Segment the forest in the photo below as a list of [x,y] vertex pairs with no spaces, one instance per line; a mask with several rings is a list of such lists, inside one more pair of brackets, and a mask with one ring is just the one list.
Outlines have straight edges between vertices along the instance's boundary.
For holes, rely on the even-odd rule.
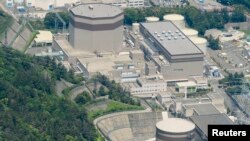
[[13,49],[0,47],[0,123],[0,140],[16,141],[20,140],[25,141],[35,141],[39,140],[44,141],[56,140],[61,141],[63,140],[68,141],[95,141],[98,135],[97,132],[91,122],[87,118],[87,113],[84,108],[80,108],[77,104],[62,97],[55,96],[55,84],[56,80],[63,79],[72,83],[79,83],[80,80],[75,77],[72,72],[66,70],[60,63],[58,64],[52,59],[48,57],[42,58],[27,56]]

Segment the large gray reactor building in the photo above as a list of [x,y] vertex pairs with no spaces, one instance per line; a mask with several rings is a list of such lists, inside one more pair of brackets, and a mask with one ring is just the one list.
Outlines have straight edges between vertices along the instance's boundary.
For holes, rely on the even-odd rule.
[[153,52],[149,54],[145,46],[144,51],[155,63],[158,68],[159,72],[161,72],[164,77],[169,81],[173,80],[174,81],[179,80],[186,79],[191,76],[202,76],[203,72],[203,67],[204,53],[186,36],[182,32],[182,31],[171,22],[150,22],[146,23],[140,23],[140,31],[143,36],[148,40],[147,44]]
[[74,7],[70,9],[69,37],[69,41],[71,45],[75,48],[93,52],[97,51],[98,52],[117,52],[122,47],[123,35],[123,21],[124,15],[122,10],[115,6],[108,5],[104,4],[82,4]]

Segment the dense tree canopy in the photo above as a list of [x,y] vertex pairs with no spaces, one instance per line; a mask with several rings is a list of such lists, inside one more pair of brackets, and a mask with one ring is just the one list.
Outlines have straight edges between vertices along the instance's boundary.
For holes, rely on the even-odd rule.
[[207,46],[214,50],[218,50],[222,48],[219,46],[219,40],[218,39],[214,39],[211,35],[209,38],[208,36],[208,43],[210,44]]
[[234,11],[232,13],[231,18],[231,22],[242,22],[246,21],[246,17],[244,13],[244,10],[240,7],[236,7]]
[[101,96],[101,94],[105,95],[107,93],[108,94],[110,99],[121,102],[127,104],[136,105],[140,105],[140,102],[130,97],[130,93],[129,92],[124,90],[118,83],[115,83],[115,81],[110,81],[106,76],[101,74],[97,74],[93,79],[93,80],[98,82],[100,83],[108,89],[108,92],[105,92],[105,91],[104,87],[100,87],[99,93]]
[[239,4],[241,4],[249,8],[250,8],[250,1],[248,0],[216,0],[219,2],[225,5]]
[[74,103],[64,98],[60,98],[54,94],[55,84],[55,80],[59,80],[62,78],[73,82],[77,82],[72,74],[66,71],[61,64],[57,65],[52,59],[48,58],[29,57],[22,54],[9,48],[4,48],[0,47],[0,122],[0,140],[4,140],[15,141],[19,140],[26,141],[45,140],[52,141],[56,140],[60,141],[67,140],[92,141],[96,138],[97,134],[92,124],[88,121],[85,109],[80,108]]
[[128,8],[124,10],[125,16],[124,23],[130,25],[134,22],[140,22],[145,21],[145,17],[151,16],[155,16],[159,17],[162,21],[164,15],[167,14],[171,13],[175,13],[184,15],[186,22],[191,28],[196,28],[199,32],[199,34],[203,35],[207,29],[216,28],[221,29],[223,28],[225,23],[232,21],[233,22],[240,22],[245,21],[245,17],[244,12],[240,9],[236,9],[230,16],[228,13],[225,9],[220,12],[219,11],[209,12],[202,12],[194,7],[190,6],[186,6],[188,7],[180,8],[175,8],[157,7],[153,7],[142,9]]
[[[44,24],[47,29],[51,29],[55,28],[55,24],[57,23],[59,29],[62,29],[63,28],[63,24],[58,18],[55,13],[51,12],[47,13],[44,20]],[[66,24],[66,28],[68,28],[69,22],[69,16],[68,12],[61,12],[57,13],[59,14],[62,19],[63,19]]]

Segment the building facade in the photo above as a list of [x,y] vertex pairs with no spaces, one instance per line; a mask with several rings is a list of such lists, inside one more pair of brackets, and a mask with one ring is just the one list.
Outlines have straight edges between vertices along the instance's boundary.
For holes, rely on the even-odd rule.
[[118,7],[104,4],[83,4],[77,6],[70,9],[70,13],[69,34],[69,41],[71,45],[75,48],[81,49],[92,52],[117,52],[122,47],[123,37],[123,20],[124,16],[122,11]]
[[155,49],[151,49],[156,51],[160,54],[158,57],[154,55],[155,56],[149,56],[152,60],[158,67],[159,72],[163,75],[166,80],[170,81],[187,80],[191,76],[199,76],[203,75],[203,65],[204,55],[202,51],[194,44],[190,41],[188,37],[184,35],[181,30],[170,22],[154,22],[150,23],[140,23],[140,31],[146,40],[147,38],[150,43],[148,46]]

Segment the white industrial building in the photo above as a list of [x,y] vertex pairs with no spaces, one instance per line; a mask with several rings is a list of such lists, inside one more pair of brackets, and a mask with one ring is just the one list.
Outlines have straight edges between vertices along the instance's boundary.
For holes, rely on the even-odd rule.
[[128,0],[128,7],[132,7],[136,8],[140,7],[144,7],[144,4],[145,0]]
[[66,3],[67,4],[72,4],[80,1],[78,0],[26,0],[25,2],[27,7],[32,7],[39,8],[45,10],[50,10],[57,7],[64,7]]
[[99,3],[110,4],[114,6],[117,6],[121,8],[125,8],[129,7],[138,8],[145,7],[145,0],[81,0],[82,3]]
[[37,35],[36,36],[34,40],[35,42],[34,41],[34,46],[44,46],[42,47],[47,46],[52,46],[53,38],[53,36],[51,32],[49,31],[47,31],[39,30]]
[[195,82],[193,81],[190,81],[186,82],[177,82],[175,86],[177,92],[180,93],[186,93],[184,94],[188,93],[192,93],[196,92],[197,88],[197,86]]
[[196,83],[197,90],[198,89],[207,89],[208,87],[208,82],[207,78],[206,78],[202,76],[195,76],[190,79]]
[[158,94],[160,92],[166,92],[167,90],[167,84],[164,80],[160,79],[157,77],[153,77],[149,78],[145,77],[146,78],[139,77],[141,78],[138,78],[136,83],[131,84],[127,84],[127,88],[130,92],[133,95],[137,96],[141,96],[145,95],[145,96],[149,94],[152,96],[152,94]]

